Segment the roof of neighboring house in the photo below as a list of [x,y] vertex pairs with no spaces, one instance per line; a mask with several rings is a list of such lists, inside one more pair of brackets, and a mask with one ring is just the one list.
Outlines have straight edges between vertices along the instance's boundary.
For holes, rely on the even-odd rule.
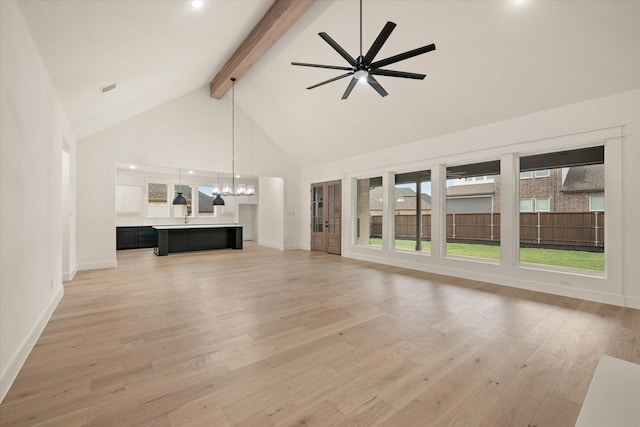
[[199,212],[213,212],[213,196],[210,196],[200,191],[198,192],[199,202]]
[[494,182],[489,183],[473,184],[455,185],[447,187],[447,197],[465,196],[478,195],[489,195],[494,193]]
[[561,192],[579,192],[604,191],[604,164],[599,164],[597,165],[579,166],[571,167],[568,172],[561,188]]
[[[401,187],[395,189],[395,196],[396,200],[395,207],[396,210],[416,210],[416,192],[410,188]],[[382,210],[382,187],[375,187],[370,190],[370,210]],[[421,197],[422,202],[421,205],[422,210],[431,210],[431,195],[422,192]]]

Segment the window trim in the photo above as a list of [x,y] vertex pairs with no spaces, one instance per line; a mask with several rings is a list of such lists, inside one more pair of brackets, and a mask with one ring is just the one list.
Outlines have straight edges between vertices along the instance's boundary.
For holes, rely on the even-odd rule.
[[[517,160],[522,156],[529,156],[552,152],[604,146],[607,154],[606,183],[607,190],[611,190],[607,195],[607,201],[613,206],[620,206],[621,198],[619,186],[622,180],[621,165],[622,161],[620,135],[624,135],[624,129],[618,125],[608,128],[555,136],[499,146],[492,146],[483,151],[448,153],[438,156],[431,156],[426,153],[415,160],[406,162],[392,161],[360,169],[347,167],[343,174],[348,183],[345,188],[345,208],[343,215],[351,220],[345,222],[345,236],[353,235],[355,227],[355,184],[357,179],[382,174],[388,183],[394,173],[428,168],[432,170],[433,221],[432,226],[432,257],[428,258],[405,252],[393,252],[388,246],[383,246],[382,251],[377,248],[366,248],[345,240],[344,256],[374,262],[388,263],[395,266],[413,265],[416,269],[447,274],[455,269],[454,276],[472,278],[485,277],[495,279],[495,274],[525,286],[530,283],[522,278],[522,272],[526,271],[530,280],[544,284],[570,279],[575,289],[589,292],[593,289],[599,289],[603,282],[610,286],[620,283],[621,265],[621,210],[615,209],[606,218],[609,239],[606,271],[579,270],[550,266],[543,267],[519,263],[519,238],[517,223],[519,205],[517,187],[520,166]],[[500,198],[502,239],[501,259],[504,270],[499,271],[478,259],[460,259],[447,256],[443,248],[446,168],[451,165],[476,162],[497,157],[501,158],[501,181],[505,188]],[[386,196],[392,194],[386,185]],[[572,277],[581,279],[574,283]],[[384,231],[390,232],[388,224]]]

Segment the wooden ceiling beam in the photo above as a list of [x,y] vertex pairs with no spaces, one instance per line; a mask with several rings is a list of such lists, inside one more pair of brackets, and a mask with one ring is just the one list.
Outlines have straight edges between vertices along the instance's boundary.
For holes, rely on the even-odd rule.
[[275,44],[278,39],[292,27],[295,23],[310,7],[314,0],[275,0],[275,2],[210,83],[210,97],[217,99],[221,99],[231,87],[230,77],[234,77],[239,80],[259,58]]

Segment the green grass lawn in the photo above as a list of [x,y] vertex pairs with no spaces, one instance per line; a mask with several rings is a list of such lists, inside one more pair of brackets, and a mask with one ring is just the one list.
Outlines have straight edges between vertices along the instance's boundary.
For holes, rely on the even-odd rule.
[[[520,259],[522,263],[527,263],[556,266],[599,271],[604,271],[605,258],[604,253],[569,250],[538,248],[520,248]],[[455,243],[447,243],[447,254],[452,255],[457,255],[490,259],[500,259],[500,247],[494,245]],[[395,245],[396,249],[415,250],[415,242],[407,240],[396,240]],[[431,242],[423,242],[422,247],[423,252],[431,252]],[[369,243],[373,246],[381,246],[383,240],[371,238]]]

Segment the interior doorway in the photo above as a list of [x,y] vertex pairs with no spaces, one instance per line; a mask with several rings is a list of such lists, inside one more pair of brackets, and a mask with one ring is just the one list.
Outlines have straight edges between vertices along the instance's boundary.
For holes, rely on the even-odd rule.
[[239,217],[238,222],[243,228],[243,240],[245,241],[256,240],[257,218],[257,205],[239,204]]
[[63,142],[62,159],[61,176],[62,174],[61,192],[61,199],[62,243],[62,280],[67,281],[72,280],[74,275],[74,271],[71,249],[71,169],[71,165],[70,150],[65,140]]
[[311,250],[321,251],[333,254],[341,255],[341,181],[328,181],[330,182],[317,183],[311,184]]

